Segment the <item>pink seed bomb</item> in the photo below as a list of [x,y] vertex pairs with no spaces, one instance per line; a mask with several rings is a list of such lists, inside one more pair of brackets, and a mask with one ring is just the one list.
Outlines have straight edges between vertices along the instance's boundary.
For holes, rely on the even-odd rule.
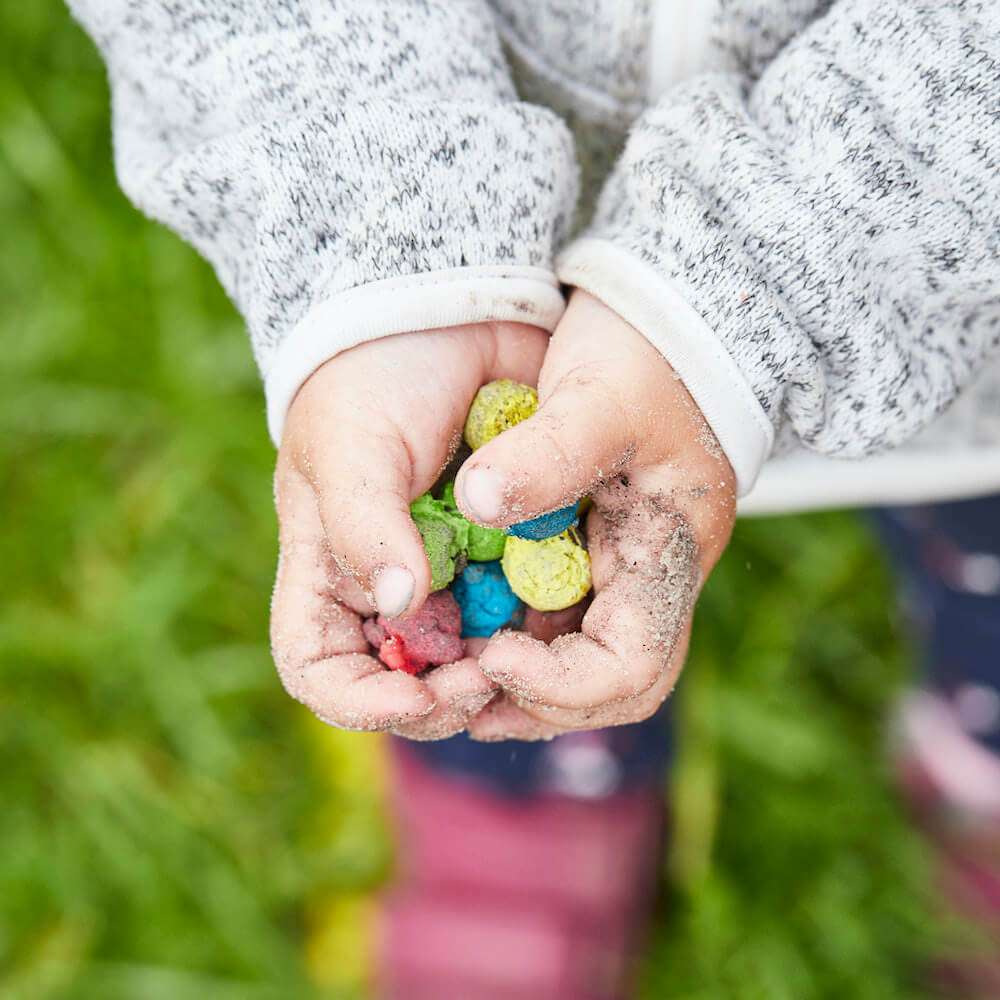
[[415,675],[432,666],[453,662],[462,658],[465,649],[461,636],[461,612],[450,591],[440,590],[429,595],[424,605],[413,615],[406,619],[379,617],[366,620],[362,627],[367,641],[378,651],[379,658],[387,667]]

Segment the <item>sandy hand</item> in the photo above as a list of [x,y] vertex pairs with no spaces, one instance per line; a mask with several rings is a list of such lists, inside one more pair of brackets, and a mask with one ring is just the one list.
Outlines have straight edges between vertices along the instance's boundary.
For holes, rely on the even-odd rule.
[[482,447],[466,462],[457,479],[457,495],[464,512],[480,523],[502,527],[562,506],[587,493],[595,501],[586,521],[596,595],[578,633],[562,636],[547,644],[525,633],[503,633],[491,640],[480,656],[480,668],[506,692],[469,725],[472,736],[483,739],[548,737],[564,730],[636,722],[651,715],[671,691],[684,662],[694,605],[701,586],[729,541],[735,510],[735,478],[701,413],[667,362],[640,334],[599,301],[577,291],[553,337],[539,380],[540,407],[536,415]]
[[481,324],[388,337],[353,348],[328,362],[309,378],[290,408],[277,461],[275,483],[281,552],[272,609],[271,636],[274,657],[285,688],[323,720],[345,728],[396,731],[415,738],[437,738],[459,731],[491,699],[496,687],[470,657],[437,669],[423,679],[388,670],[372,656],[361,630],[362,617],[378,611],[393,618],[421,606],[430,588],[430,572],[420,536],[409,514],[409,502],[432,486],[457,446],[468,407],[482,383],[505,377],[534,384],[548,339],[544,331],[517,324]]

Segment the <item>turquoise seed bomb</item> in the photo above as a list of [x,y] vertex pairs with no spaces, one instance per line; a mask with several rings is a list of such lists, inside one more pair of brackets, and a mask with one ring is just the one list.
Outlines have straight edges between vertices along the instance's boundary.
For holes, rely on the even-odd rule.
[[499,629],[510,623],[521,607],[521,602],[511,589],[499,561],[492,562],[469,563],[460,575],[454,580],[451,589],[461,611],[462,629],[462,638],[491,636]]

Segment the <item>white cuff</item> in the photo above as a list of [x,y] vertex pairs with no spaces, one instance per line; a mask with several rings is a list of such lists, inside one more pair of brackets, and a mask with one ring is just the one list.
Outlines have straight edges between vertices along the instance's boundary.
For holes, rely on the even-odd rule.
[[557,260],[557,275],[563,283],[581,288],[601,300],[647,338],[675,369],[712,429],[733,468],[740,497],[750,491],[773,444],[774,428],[735,362],[703,319],[669,282],[644,263],[607,240],[584,237],[570,245]]
[[564,311],[564,300],[555,276],[543,268],[482,266],[458,268],[380,281],[356,288],[316,304],[289,333],[266,365],[264,377],[269,431],[275,446],[279,445],[287,412],[300,387],[317,368],[342,351],[359,344],[395,334],[493,321],[519,322],[552,331]]
[[647,96],[650,103],[655,103],[662,99],[671,87],[700,73],[708,71],[712,68],[712,25],[721,8],[721,0],[700,0],[696,4],[686,0],[654,0],[648,52],[647,75]]

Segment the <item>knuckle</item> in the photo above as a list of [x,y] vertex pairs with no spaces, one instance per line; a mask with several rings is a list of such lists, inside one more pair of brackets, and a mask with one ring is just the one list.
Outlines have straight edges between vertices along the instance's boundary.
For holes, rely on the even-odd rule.
[[641,661],[631,673],[628,697],[642,697],[654,687],[661,678],[667,664],[658,657],[651,657]]
[[634,705],[630,707],[627,716],[627,723],[632,724],[642,722],[653,716],[665,699],[663,697],[654,699],[637,699]]

